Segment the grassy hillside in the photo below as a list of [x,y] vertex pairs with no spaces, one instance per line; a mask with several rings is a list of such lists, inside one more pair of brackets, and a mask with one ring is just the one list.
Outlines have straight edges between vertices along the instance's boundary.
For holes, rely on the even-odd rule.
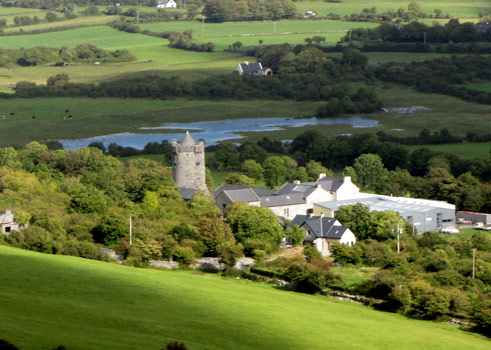
[[0,335],[23,349],[50,349],[61,343],[70,349],[160,349],[165,341],[178,340],[183,342],[191,349],[325,349],[337,350],[364,349],[391,349],[408,350],[417,349],[448,350],[470,348],[477,350],[488,348],[488,341],[481,336],[461,331],[449,324],[408,319],[398,315],[374,311],[361,305],[336,301],[325,297],[306,295],[283,291],[267,286],[240,280],[225,280],[215,275],[202,275],[198,273],[178,271],[162,271],[138,269],[64,256],[45,255],[1,246],[0,251],[0,313]]
[[446,144],[436,145],[414,146],[408,146],[412,150],[422,148],[422,147],[431,149],[433,151],[438,152],[453,153],[457,154],[460,158],[471,158],[477,156],[486,156],[490,155],[491,151],[491,142],[482,142],[484,143],[460,144]]

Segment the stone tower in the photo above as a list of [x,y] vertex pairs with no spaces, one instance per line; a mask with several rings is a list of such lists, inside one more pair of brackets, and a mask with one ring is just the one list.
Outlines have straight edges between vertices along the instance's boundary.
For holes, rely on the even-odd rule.
[[205,166],[204,143],[203,141],[195,142],[188,131],[180,143],[175,138],[172,142],[173,174],[174,180],[178,188],[186,188],[200,190],[206,190],[207,188],[205,181]]

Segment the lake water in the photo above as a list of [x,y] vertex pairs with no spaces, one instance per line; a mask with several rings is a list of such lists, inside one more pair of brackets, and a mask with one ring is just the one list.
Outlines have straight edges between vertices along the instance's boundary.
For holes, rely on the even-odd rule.
[[[372,120],[357,116],[350,117],[322,119],[312,118],[299,119],[287,118],[254,118],[240,119],[186,123],[173,123],[163,124],[162,126],[141,128],[146,133],[123,133],[100,136],[82,139],[68,140],[59,140],[63,145],[65,150],[72,150],[83,147],[87,147],[91,142],[101,142],[107,147],[111,142],[125,147],[129,146],[138,149],[143,149],[146,144],[150,142],[160,142],[164,140],[172,141],[172,139],[182,140],[184,132],[174,133],[168,131],[173,130],[189,130],[195,140],[201,139],[205,140],[206,145],[212,145],[224,140],[234,140],[242,138],[240,132],[259,132],[281,130],[287,127],[300,127],[310,125],[350,125],[355,128],[370,128],[378,125],[377,120]],[[150,130],[155,131],[155,133],[149,133]],[[166,132],[157,132],[164,129]]]

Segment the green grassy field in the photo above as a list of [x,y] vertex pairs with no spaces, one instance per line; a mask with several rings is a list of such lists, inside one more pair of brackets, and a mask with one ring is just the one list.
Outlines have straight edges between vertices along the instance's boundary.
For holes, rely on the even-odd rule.
[[[360,13],[363,8],[367,8],[376,7],[379,13],[391,9],[396,10],[403,6],[407,11],[407,5],[412,1],[390,0],[377,0],[373,1],[367,0],[344,0],[339,3],[328,3],[321,0],[316,1],[297,1],[295,4],[299,13],[304,13],[310,10],[316,11],[320,15],[324,16],[330,12],[342,15],[349,15],[353,13]],[[484,10],[491,11],[491,5],[489,1],[483,0],[469,0],[465,1],[457,0],[420,0],[416,2],[420,5],[422,11],[426,13],[432,13],[435,8],[441,9],[445,14],[448,13],[453,16],[458,18],[469,17],[477,17],[480,10]]]
[[436,152],[454,153],[463,158],[470,158],[478,156],[489,156],[491,153],[491,142],[482,142],[484,143],[458,144],[449,144],[435,145],[413,146],[409,146],[410,150],[415,150],[421,148],[428,148]]
[[341,21],[321,20],[281,20],[283,21],[245,22],[209,23],[204,24],[197,22],[170,22],[143,24],[139,26],[143,29],[147,29],[155,32],[172,31],[177,31],[182,32],[189,29],[193,29],[193,37],[200,42],[213,42],[218,50],[223,50],[236,41],[242,42],[244,46],[258,45],[260,39],[264,41],[264,44],[276,44],[289,43],[291,44],[304,43],[304,38],[318,35],[326,37],[326,41],[334,43],[338,41],[345,35],[347,30],[357,27],[373,28],[379,25],[375,23],[358,23]]
[[464,332],[449,324],[411,319],[395,314],[374,311],[362,305],[339,301],[320,296],[313,296],[279,290],[274,287],[243,280],[223,279],[218,276],[182,271],[162,271],[134,268],[64,256],[47,255],[0,246],[0,313],[0,335],[23,349],[51,349],[61,344],[70,349],[161,349],[166,341],[175,340],[184,342],[189,349],[282,349],[335,350],[366,349],[435,350],[488,349],[489,341],[480,335]]
[[482,91],[491,92],[491,82],[475,82],[477,83],[472,83],[464,84],[463,86],[468,88],[473,89],[480,91]]

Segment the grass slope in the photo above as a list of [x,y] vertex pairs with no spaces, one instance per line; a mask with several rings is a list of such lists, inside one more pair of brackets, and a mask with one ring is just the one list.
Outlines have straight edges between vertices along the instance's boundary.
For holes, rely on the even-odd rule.
[[453,153],[457,154],[460,158],[470,158],[478,156],[486,156],[490,155],[491,151],[491,142],[483,142],[481,143],[449,144],[435,145],[413,146],[409,146],[410,150],[415,150],[421,148],[428,148],[432,150],[432,151],[449,153]]
[[364,306],[335,301],[324,297],[304,295],[285,291],[247,281],[225,280],[213,275],[202,275],[190,272],[137,269],[71,257],[46,255],[0,246],[0,313],[0,334],[23,349],[50,349],[61,343],[71,349],[160,349],[164,342],[175,339],[186,343],[189,349],[327,349],[333,350],[368,349],[393,349],[404,350],[417,349],[448,350],[470,348],[477,350],[488,348],[488,341],[480,336],[463,332],[448,324],[407,319],[399,315],[374,311]]

